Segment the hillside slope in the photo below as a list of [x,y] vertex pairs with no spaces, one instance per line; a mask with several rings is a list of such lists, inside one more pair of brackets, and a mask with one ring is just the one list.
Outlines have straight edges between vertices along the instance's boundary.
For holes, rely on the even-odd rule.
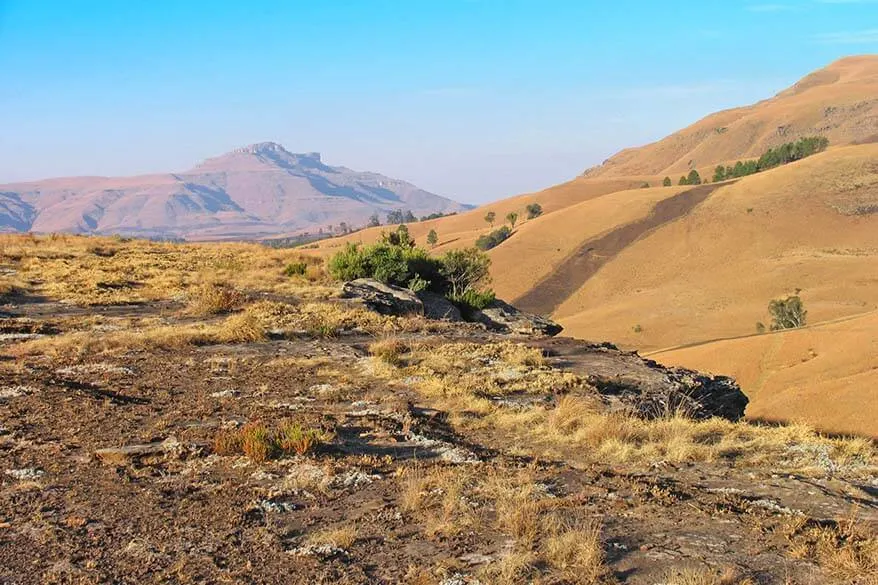
[[408,209],[418,215],[465,210],[466,206],[422,190],[409,183],[376,174],[325,165],[317,153],[294,154],[275,143],[259,143],[207,160],[190,170],[182,173],[120,178],[86,177],[55,179],[19,184],[0,185],[0,231],[103,233],[200,239],[245,237],[323,229],[344,222],[352,225],[364,225],[372,213],[384,214],[395,209]]
[[[633,177],[610,179],[590,179],[580,177],[568,182],[534,193],[524,194],[483,205],[475,209],[449,216],[407,225],[412,236],[423,246],[427,233],[431,230],[436,230],[439,237],[438,251],[453,248],[471,246],[478,237],[491,229],[484,216],[491,210],[496,214],[495,227],[501,226],[507,213],[518,212],[520,230],[530,223],[526,218],[525,209],[528,204],[537,203],[543,207],[544,216],[532,221],[541,222],[555,212],[568,209],[572,206],[599,198],[605,195],[634,189],[651,180],[654,184],[656,177]],[[349,243],[371,243],[377,241],[382,233],[395,227],[383,225],[362,230],[349,235],[325,240],[313,244],[316,254],[330,255]],[[624,199],[620,199],[618,203],[624,203]]]
[[867,311],[878,305],[878,214],[868,211],[878,209],[878,145],[862,145],[836,149],[787,166],[746,178],[718,189],[688,215],[666,225],[626,247],[552,313],[574,335],[598,339],[610,339],[637,348],[652,349],[755,332],[756,321],[768,322],[767,301],[800,289],[813,323]]
[[771,98],[750,106],[733,109],[713,114],[653,144],[621,151],[600,165],[585,172],[588,177],[615,177],[649,174],[669,175],[674,179],[696,167],[703,172],[717,164],[758,157],[769,148],[809,135],[821,135],[829,138],[831,144],[842,145],[869,140],[878,134],[878,55],[865,55],[842,59],[805,77],[793,86]]
[[652,358],[666,363],[722,372],[736,378],[751,400],[747,412],[748,418],[775,421],[789,421],[804,420],[822,430],[869,435],[878,438],[875,422],[878,417],[878,312],[873,311],[863,315],[799,329],[713,342],[648,354]]

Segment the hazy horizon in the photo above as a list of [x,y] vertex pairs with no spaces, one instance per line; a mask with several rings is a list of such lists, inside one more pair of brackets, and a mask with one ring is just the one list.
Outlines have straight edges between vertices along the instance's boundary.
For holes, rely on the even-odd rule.
[[79,175],[136,175],[187,170],[204,159],[251,143],[274,141],[293,152],[319,151],[327,164],[382,173],[465,203],[480,203],[546,187],[571,178],[623,148],[657,140],[711,112],[768,98],[809,72],[845,55],[876,52],[878,31],[859,25],[878,15],[878,4],[867,0],[818,0],[714,6],[679,1],[674,9],[633,1],[624,6],[599,3],[461,0],[432,5],[374,1],[334,5],[281,5],[245,6],[230,2],[127,5],[109,2],[30,2],[0,0],[0,68],[5,82],[0,90],[0,116],[5,132],[0,147],[0,183]]

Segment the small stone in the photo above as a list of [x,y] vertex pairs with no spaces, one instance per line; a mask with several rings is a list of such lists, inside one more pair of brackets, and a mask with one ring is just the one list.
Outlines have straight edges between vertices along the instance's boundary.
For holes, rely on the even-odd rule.
[[28,468],[12,469],[8,469],[4,472],[18,481],[36,481],[45,475],[45,471],[34,467]]

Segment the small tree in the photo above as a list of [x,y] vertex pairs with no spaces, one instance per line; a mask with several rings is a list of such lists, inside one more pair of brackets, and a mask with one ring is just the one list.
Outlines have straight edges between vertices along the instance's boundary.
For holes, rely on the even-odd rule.
[[492,211],[490,211],[485,215],[484,219],[486,222],[490,224],[490,225],[492,229],[496,218],[496,213]]
[[431,247],[435,247],[438,242],[438,237],[437,233],[435,229],[431,229],[428,233],[426,239],[427,242]]
[[769,302],[768,310],[772,317],[771,330],[777,330],[796,328],[801,327],[805,325],[807,312],[804,308],[801,298],[797,295],[793,295],[783,299],[776,299]]
[[375,213],[370,216],[367,226],[368,227],[376,227],[380,225],[380,222],[379,217],[377,213]]
[[718,182],[722,181],[726,179],[726,167],[720,165],[715,168],[713,179],[714,182]]
[[687,178],[687,185],[700,185],[702,182],[701,178],[697,170],[693,169],[690,172]]
[[663,185],[664,187],[668,187],[672,186],[672,181],[670,177],[666,176],[663,181]]
[[344,234],[348,233],[348,226],[346,222],[340,222],[339,227],[340,233]]
[[404,216],[402,210],[394,210],[387,213],[387,224],[393,225],[396,224],[402,224]]
[[400,224],[395,231],[382,233],[382,242],[391,246],[396,246],[409,249],[414,248],[415,244],[414,240],[410,235],[408,228],[405,224]]
[[449,251],[441,259],[441,265],[440,272],[447,281],[449,286],[449,296],[453,298],[463,295],[468,292],[481,290],[484,286],[490,283],[490,259],[485,253],[475,248],[465,248],[467,249]]
[[514,228],[519,216],[517,212],[509,212],[511,213],[507,214],[506,219],[510,224],[513,229],[515,229]]
[[681,176],[678,183],[680,185],[689,185],[688,180],[686,176]]
[[403,222],[408,223],[413,223],[418,221],[417,219],[411,210],[406,210],[404,215],[403,218]]
[[527,219],[533,219],[541,215],[543,212],[541,205],[538,203],[532,203],[526,206]]

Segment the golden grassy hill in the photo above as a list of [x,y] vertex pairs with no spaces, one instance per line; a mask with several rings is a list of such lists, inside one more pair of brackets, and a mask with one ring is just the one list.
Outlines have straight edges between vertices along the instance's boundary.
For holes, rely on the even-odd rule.
[[[481,235],[491,230],[484,218],[487,212],[492,211],[496,214],[495,228],[503,224],[505,216],[511,212],[519,213],[519,226],[525,224],[525,207],[532,203],[539,203],[546,214],[611,193],[637,188],[646,182],[656,185],[661,179],[653,175],[623,178],[603,179],[590,179],[581,177],[536,193],[525,194],[490,203],[470,211],[432,220],[408,224],[411,235],[423,246],[429,230],[435,229],[440,237],[437,251],[452,248],[470,246]],[[311,251],[324,256],[333,254],[350,242],[371,243],[378,240],[382,232],[392,229],[386,225],[362,230],[349,235],[319,241],[312,245]]]
[[[734,375],[754,402],[747,415],[760,418],[789,420],[800,418],[827,430],[878,435],[878,401],[873,389],[878,380],[875,312],[878,302],[878,216],[873,211],[878,203],[878,144],[840,148],[718,188],[691,213],[660,228],[625,248],[553,312],[568,334],[591,339],[609,339],[629,347],[650,350],[753,334],[758,320],[768,325],[767,301],[801,290],[811,324],[827,323],[812,329],[709,343],[692,348],[656,353],[662,361]],[[844,318],[869,313],[868,318]]]
[[714,165],[747,158],[756,158],[768,149],[804,136],[825,135],[836,146],[867,140],[878,134],[878,54],[844,58],[807,76],[790,88],[771,98],[750,106],[732,109],[713,114],[680,131],[650,145],[623,150],[601,165],[586,172],[589,177],[619,177],[631,175],[669,175],[674,178],[696,167],[701,171]]
[[864,315],[804,328],[706,343],[649,355],[662,363],[719,371],[735,377],[751,399],[747,412],[750,419],[781,420],[805,420],[822,430],[878,436],[875,423],[878,400],[878,312],[873,311]]
[[648,350],[755,332],[757,321],[768,322],[767,304],[770,299],[801,290],[812,324],[871,310],[878,306],[878,214],[857,212],[878,203],[878,144],[840,148],[720,187],[691,213],[656,230],[623,250],[554,311],[554,315],[574,336],[605,339]]

